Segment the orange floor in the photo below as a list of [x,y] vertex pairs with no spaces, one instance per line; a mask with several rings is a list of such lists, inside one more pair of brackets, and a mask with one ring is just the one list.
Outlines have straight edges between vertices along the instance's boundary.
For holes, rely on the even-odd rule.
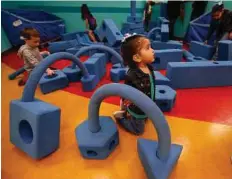
[[[58,91],[44,96],[38,89],[36,93],[36,97],[42,100],[58,106],[62,109],[60,141],[60,148],[50,156],[38,161],[32,159],[12,145],[9,140],[9,104],[12,99],[20,99],[23,88],[17,86],[17,80],[9,81],[6,76],[14,71],[2,63],[2,154],[2,178],[5,179],[65,179],[69,178],[76,179],[142,179],[146,178],[145,174],[138,157],[136,146],[137,137],[129,134],[119,128],[120,144],[107,160],[96,161],[98,160],[86,160],[81,157],[76,142],[74,132],[75,127],[83,121],[87,116],[88,105],[89,99],[62,91]],[[171,130],[172,142],[183,145],[183,151],[179,160],[170,177],[172,179],[232,179],[232,164],[230,160],[232,153],[232,126],[212,123],[166,116]],[[110,116],[114,111],[118,109],[118,106],[106,103],[101,104],[100,114]],[[145,134],[142,137],[156,140],[157,138],[155,130],[150,121],[148,121]]]

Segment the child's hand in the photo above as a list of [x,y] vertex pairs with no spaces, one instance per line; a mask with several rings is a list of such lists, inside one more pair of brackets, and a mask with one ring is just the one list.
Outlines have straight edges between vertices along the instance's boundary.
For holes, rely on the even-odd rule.
[[232,33],[231,31],[228,35],[228,39],[231,40],[232,40]]
[[54,74],[55,72],[49,68],[46,70],[47,75],[50,76]]

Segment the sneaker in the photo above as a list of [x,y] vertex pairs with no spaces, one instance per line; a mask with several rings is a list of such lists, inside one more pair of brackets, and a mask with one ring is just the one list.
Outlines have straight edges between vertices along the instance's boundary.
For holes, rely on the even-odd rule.
[[125,113],[125,111],[117,111],[113,113],[113,115],[116,120],[119,119],[123,118]]

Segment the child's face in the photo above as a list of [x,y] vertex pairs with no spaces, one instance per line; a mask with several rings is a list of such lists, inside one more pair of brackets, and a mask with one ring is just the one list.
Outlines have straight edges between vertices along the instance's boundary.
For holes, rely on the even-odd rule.
[[155,59],[155,55],[154,51],[151,47],[150,41],[148,39],[144,38],[141,43],[143,43],[140,45],[142,45],[138,55],[140,60],[140,62],[147,64],[151,64],[154,60]]
[[25,43],[32,47],[38,47],[40,43],[40,37],[33,37],[33,35],[30,39],[24,40],[27,42]]

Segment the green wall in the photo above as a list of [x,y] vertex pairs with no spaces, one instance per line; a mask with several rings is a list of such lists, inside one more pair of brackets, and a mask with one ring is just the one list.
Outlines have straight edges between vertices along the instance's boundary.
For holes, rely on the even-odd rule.
[[[83,21],[81,20],[80,7],[83,3],[87,3],[91,11],[96,18],[99,25],[103,19],[108,18],[113,19],[117,26],[121,29],[122,22],[125,21],[130,12],[130,1],[69,1],[65,1],[67,2],[61,1],[1,1],[2,8],[16,8],[41,9],[48,12],[52,13],[64,19],[66,26],[66,32],[73,32],[79,30],[84,30],[85,26]],[[187,2],[185,5],[185,13],[186,11],[184,22],[181,22],[179,18],[175,25],[175,36],[180,37],[184,36],[189,23],[190,18],[191,14],[191,6],[192,2]],[[2,40],[2,46],[1,51],[8,50],[11,46],[3,30],[1,34]],[[142,16],[145,1],[136,1],[136,11],[138,16]],[[152,20],[154,20],[160,15],[159,5],[155,5],[153,8]],[[232,2],[228,1],[224,2],[226,8],[232,9]],[[208,12],[215,2],[209,2],[207,8]]]

